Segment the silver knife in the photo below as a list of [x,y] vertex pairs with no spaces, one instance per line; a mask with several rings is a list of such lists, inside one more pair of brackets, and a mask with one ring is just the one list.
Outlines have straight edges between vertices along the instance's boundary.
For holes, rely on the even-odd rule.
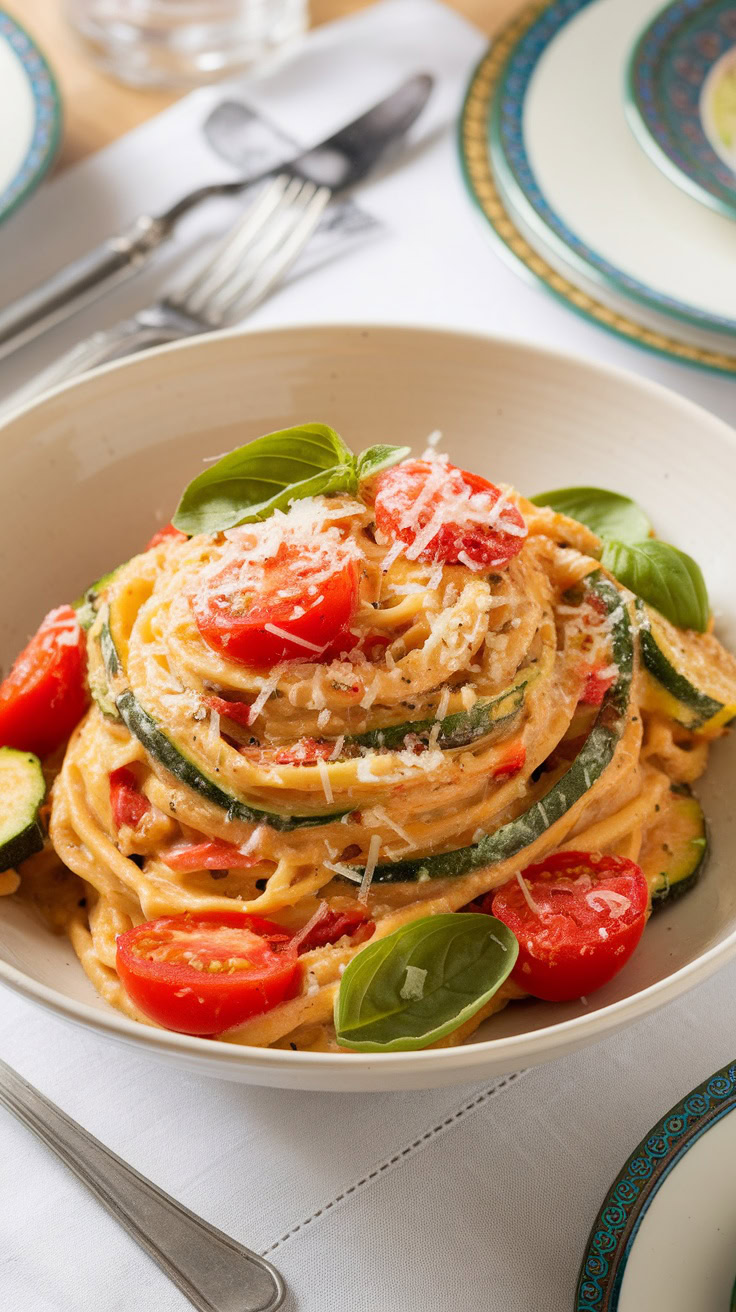
[[126,231],[113,237],[71,263],[0,312],[0,360],[141,269],[161,245],[172,235],[179,219],[201,203],[213,197],[236,195],[277,172],[293,175],[330,187],[333,192],[343,191],[359,182],[389,150],[400,142],[423,109],[434,85],[434,78],[425,72],[409,78],[393,93],[319,145],[309,148],[284,165],[275,166],[254,177],[202,186],[183,197],[160,215],[140,215]]

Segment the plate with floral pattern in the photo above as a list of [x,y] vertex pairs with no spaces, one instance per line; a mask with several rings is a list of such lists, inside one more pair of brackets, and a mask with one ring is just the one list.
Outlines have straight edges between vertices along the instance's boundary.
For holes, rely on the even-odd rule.
[[53,160],[61,136],[61,103],[57,85],[47,61],[25,29],[9,14],[0,9],[0,222],[21,204],[38,184]]
[[627,114],[635,136],[656,164],[685,191],[720,212],[736,218],[736,0],[676,0],[658,13],[636,42],[627,68]]
[[575,1312],[684,1312],[726,1312],[734,1307],[734,1266],[736,1262],[736,1177],[732,1168],[736,1153],[736,1117],[730,1115],[736,1108],[736,1063],[728,1064],[688,1094],[659,1121],[633,1151],[608,1192],[592,1228],[581,1267],[575,1301]]

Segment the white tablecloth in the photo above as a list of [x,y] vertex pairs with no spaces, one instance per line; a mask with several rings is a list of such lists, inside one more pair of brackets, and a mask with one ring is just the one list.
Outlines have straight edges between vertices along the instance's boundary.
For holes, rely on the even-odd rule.
[[[197,1212],[276,1261],[289,1286],[288,1312],[445,1312],[565,1312],[572,1307],[577,1268],[597,1206],[628,1152],[671,1103],[734,1055],[728,1018],[736,995],[736,965],[660,1013],[594,1048],[537,1070],[467,1088],[392,1095],[342,1096],[253,1089],[184,1075],[53,1018],[7,991],[0,993],[0,1051],[5,1059],[122,1156]],[[382,223],[379,233],[317,272],[295,277],[254,315],[247,326],[336,319],[431,323],[503,332],[618,364],[662,381],[733,421],[736,416],[735,384],[646,355],[584,323],[511,273],[492,248],[462,189],[451,126],[467,75],[484,47],[482,36],[431,0],[388,0],[382,5],[309,37],[300,60],[268,77],[240,84],[240,93],[292,136],[314,141],[393,86],[405,72],[427,67],[441,75],[438,91],[410,162],[363,187],[359,203]],[[0,1113],[0,1304],[27,1312],[181,1312],[188,1303],[62,1166],[4,1113]],[[0,233],[4,297],[21,291],[66,259],[202,178],[232,175],[196,134],[204,115],[223,93],[207,88],[48,185]],[[76,338],[143,304],[178,261],[229,216],[216,205],[188,221],[155,269],[0,367],[0,396]]]

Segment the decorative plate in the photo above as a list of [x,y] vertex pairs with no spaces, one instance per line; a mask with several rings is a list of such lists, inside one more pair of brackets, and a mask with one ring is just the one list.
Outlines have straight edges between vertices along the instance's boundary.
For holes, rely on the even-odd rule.
[[[553,263],[554,255],[530,240],[502,193],[491,159],[490,142],[492,111],[508,59],[530,27],[535,24],[548,5],[536,3],[521,12],[496,38],[472,75],[461,116],[459,146],[464,177],[471,197],[487,222],[490,233],[497,239],[500,252],[526,279],[539,282],[563,304],[590,321],[633,344],[678,361],[729,374],[736,374],[736,345],[728,334],[713,335],[712,340],[688,326],[686,332],[677,337],[678,324],[663,315],[657,320],[650,314],[648,323],[642,309],[623,296],[604,298],[605,288],[584,285],[583,277],[566,269],[562,261]],[[723,224],[733,241],[732,226],[723,219]],[[639,155],[634,142],[630,142],[633,153]],[[660,178],[668,193],[672,190]]]
[[563,261],[566,273],[608,302],[611,295],[630,307],[636,318],[647,312],[672,325],[672,334],[704,346],[703,332],[718,336],[725,351],[736,326],[733,289],[723,271],[733,266],[733,230],[730,222],[676,190],[638,147],[626,123],[622,91],[622,71],[633,37],[654,5],[649,0],[548,0],[523,14],[515,42],[506,46],[506,56],[492,95],[488,148],[499,192],[516,225],[524,225],[537,252]]
[[636,1148],[614,1182],[593,1225],[580,1273],[575,1302],[575,1312],[661,1312],[725,1312],[732,1306],[736,1226],[736,1182],[732,1168],[736,1146],[736,1118],[729,1115],[736,1107],[736,1062],[717,1072],[671,1109]]
[[44,175],[53,160],[61,135],[61,104],[57,84],[45,59],[27,32],[7,13],[0,11],[0,221],[7,217],[32,191]]
[[736,3],[732,0],[676,0],[659,13],[637,41],[628,67],[628,118],[637,139],[659,167],[684,190],[720,212],[736,218]]

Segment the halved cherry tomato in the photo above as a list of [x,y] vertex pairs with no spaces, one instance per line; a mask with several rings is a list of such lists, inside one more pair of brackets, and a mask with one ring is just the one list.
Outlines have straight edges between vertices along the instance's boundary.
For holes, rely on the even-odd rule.
[[274,759],[277,764],[290,765],[314,765],[319,760],[329,760],[333,753],[335,744],[331,742],[318,741],[312,738],[306,737],[300,739],[291,747],[276,750]]
[[[421,546],[415,558],[425,562],[467,563],[498,568],[505,566],[522,548],[526,534],[525,522],[517,507],[505,500],[497,512],[494,507],[502,496],[500,489],[485,479],[446,462],[410,460],[382,473],[376,484],[375,511],[376,528],[388,538],[412,545],[419,541]],[[426,541],[427,531],[435,529]]]
[[187,535],[176,528],[170,523],[157,531],[146,545],[145,550],[147,551],[162,544],[164,542],[170,539],[176,539],[182,541],[186,540]]
[[273,558],[265,563],[257,590],[239,589],[239,563],[229,564],[213,579],[207,594],[196,593],[191,603],[198,628],[205,642],[228,659],[250,667],[270,667],[283,660],[321,661],[348,649],[354,642],[346,636],[358,602],[358,583],[356,567],[351,558],[334,566],[327,553],[313,550],[307,553],[296,544],[283,543]]
[[213,1036],[268,1010],[298,992],[300,969],[291,934],[269,920],[237,912],[203,912],[163,917],[134,927],[117,937],[116,968],[127,993],[144,1014],[169,1030],[195,1035]]
[[62,606],[48,613],[35,635],[17,658],[10,672],[0,686],[0,746],[8,746],[46,756],[66,739],[86,711],[90,699],[86,684],[86,642],[75,612],[70,606]]
[[235,845],[224,840],[204,838],[200,841],[186,844],[179,844],[162,852],[161,859],[170,869],[179,872],[203,870],[247,869],[258,864],[261,858],[257,855],[245,853]]
[[327,902],[322,902],[314,916],[294,937],[293,942],[297,949],[299,955],[316,948],[335,943],[344,936],[350,936],[353,942],[364,942],[373,935],[375,924],[364,907],[360,906],[349,907],[341,911],[331,909]]
[[639,866],[624,857],[569,850],[553,855],[521,872],[529,900],[516,878],[484,898],[479,909],[490,912],[510,928],[519,941],[519,955],[511,977],[530,995],[549,1001],[564,1001],[586,996],[610,981],[627,962],[640,940],[649,912],[648,884]]
[[251,722],[251,709],[249,703],[228,700],[215,695],[209,695],[202,698],[202,702],[208,709],[213,710],[223,718],[227,719],[243,727],[249,727]]
[[504,755],[492,773],[494,778],[499,779],[513,776],[522,770],[526,761],[526,748],[523,742],[514,742],[509,745]]
[[594,667],[588,672],[580,698],[581,703],[593,706],[600,706],[606,693],[615,680],[615,674],[602,674],[603,664]]
[[125,825],[135,829],[143,817],[150,809],[150,801],[139,791],[135,774],[126,767],[121,767],[110,773],[110,799],[113,822],[118,829]]

